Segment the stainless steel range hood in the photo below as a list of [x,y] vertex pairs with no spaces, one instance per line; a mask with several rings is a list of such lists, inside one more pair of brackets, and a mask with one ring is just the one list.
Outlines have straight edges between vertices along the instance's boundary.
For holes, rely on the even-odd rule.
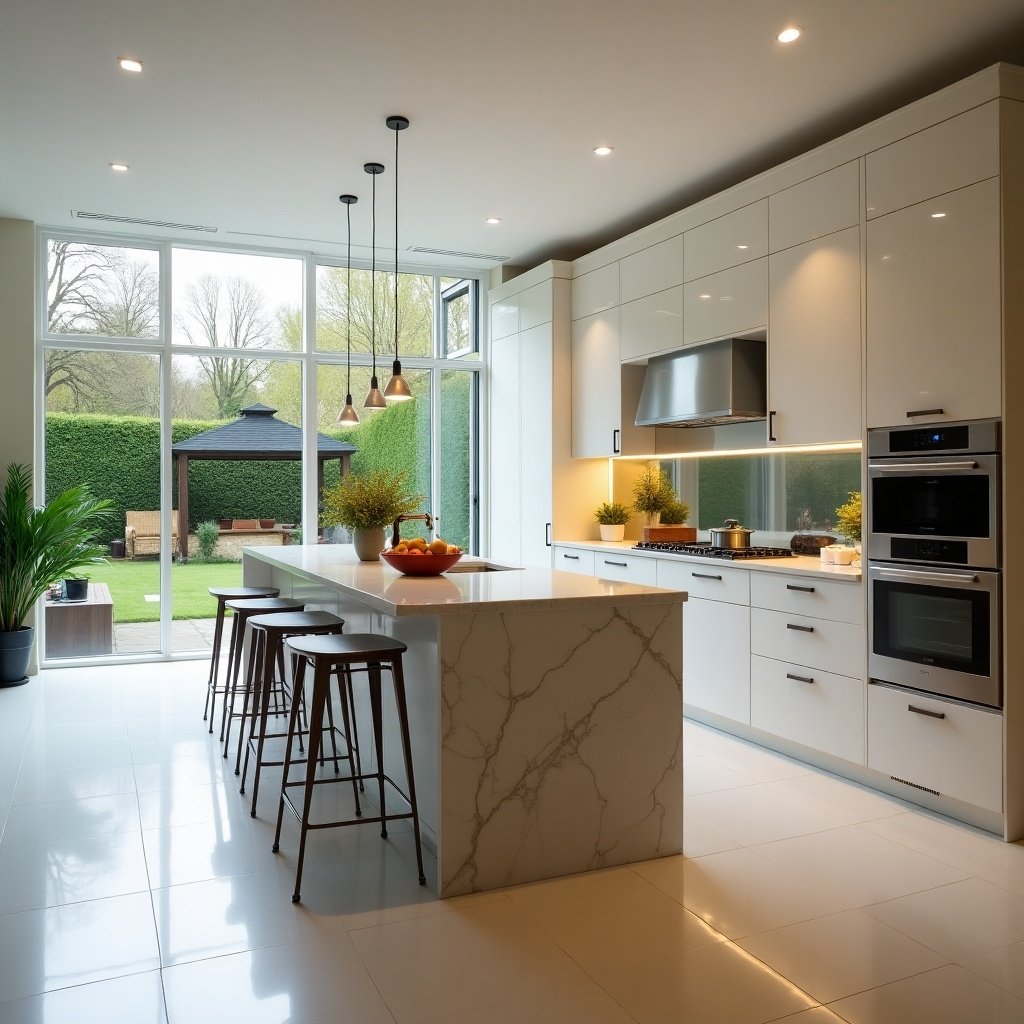
[[765,419],[767,412],[766,379],[766,346],[763,341],[733,338],[696,346],[649,360],[635,421],[637,426],[662,426],[695,427]]

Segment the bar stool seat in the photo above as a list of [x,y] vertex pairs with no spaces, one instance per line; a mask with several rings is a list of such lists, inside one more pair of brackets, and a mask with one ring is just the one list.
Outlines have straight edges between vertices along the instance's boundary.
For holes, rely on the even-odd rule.
[[[250,655],[247,675],[253,681],[246,691],[246,702],[252,696],[252,712],[249,718],[250,725],[241,772],[240,793],[244,794],[250,755],[255,755],[255,764],[251,816],[256,817],[261,768],[282,765],[282,761],[267,760],[264,755],[265,741],[272,738],[284,738],[288,733],[268,733],[271,699],[275,685],[274,670],[277,665],[284,679],[283,643],[288,637],[341,634],[345,620],[327,611],[315,611],[283,612],[251,616],[246,623],[250,632]],[[343,734],[347,752],[344,758],[355,768],[353,752],[359,745],[349,721],[350,689],[346,685],[342,707],[345,728]],[[335,773],[339,772],[333,709],[328,705],[328,728],[332,742]],[[301,690],[295,699],[302,700]],[[244,738],[240,735],[240,745]]]
[[[299,902],[306,841],[308,830],[380,822],[382,838],[387,838],[387,822],[411,818],[415,840],[419,883],[425,884],[402,657],[407,648],[404,643],[384,635],[365,633],[290,638],[285,647],[299,658],[292,694],[284,769],[273,850],[278,853],[285,806],[290,809],[301,825],[293,902]],[[330,683],[334,677],[351,679],[353,673],[365,674],[368,683],[376,756],[376,769],[370,773],[354,767],[351,779],[316,779],[316,770],[321,748],[323,716],[331,701]],[[314,787],[319,784],[351,781],[354,785],[364,779],[378,781],[379,815],[363,817],[356,797],[356,817],[326,822],[310,822],[310,811]],[[407,794],[384,771],[382,695],[382,670],[389,670],[393,682],[408,789]],[[298,694],[302,692],[307,663],[313,666],[313,685],[309,705],[309,737],[304,781],[289,782],[289,777],[299,709]],[[388,814],[385,801],[385,784],[390,785],[409,806],[409,812]],[[303,793],[301,809],[293,800],[289,790],[301,786]]]
[[[272,597],[253,598],[230,598],[225,601],[226,608],[233,612],[226,691],[222,705],[222,720],[220,737],[224,744],[223,755],[227,759],[230,740],[231,723],[234,719],[244,717],[234,711],[248,618],[256,615],[277,612],[302,612],[306,606],[303,601],[290,598]],[[236,761],[236,775],[239,767]]]
[[210,587],[208,593],[217,599],[217,607],[211,657],[211,662],[203,719],[210,722],[208,731],[212,734],[215,711],[216,694],[226,695],[228,688],[226,680],[224,687],[218,687],[219,665],[225,616],[225,603],[231,599],[277,597],[280,589],[272,587]]

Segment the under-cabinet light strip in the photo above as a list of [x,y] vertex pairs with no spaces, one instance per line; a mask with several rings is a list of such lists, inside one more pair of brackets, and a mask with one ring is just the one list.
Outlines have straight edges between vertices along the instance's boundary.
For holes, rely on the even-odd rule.
[[784,454],[807,454],[860,451],[863,445],[859,440],[828,444],[761,447],[723,450],[709,450],[693,452],[681,452],[655,453],[640,455],[626,455],[609,457],[616,460],[637,461],[664,461],[678,459]]

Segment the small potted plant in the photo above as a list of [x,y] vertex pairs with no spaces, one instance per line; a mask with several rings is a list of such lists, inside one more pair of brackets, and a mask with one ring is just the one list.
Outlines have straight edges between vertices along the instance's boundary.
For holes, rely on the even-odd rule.
[[604,502],[595,510],[595,518],[599,526],[601,541],[623,541],[625,526],[630,518],[630,511],[627,506],[616,502]]
[[836,509],[837,522],[836,526],[837,532],[846,537],[859,553],[862,536],[862,495],[860,491],[849,491],[848,496],[848,501]]
[[409,493],[405,472],[382,468],[363,474],[350,474],[343,477],[338,485],[324,491],[320,523],[325,527],[340,525],[350,531],[357,556],[363,561],[376,561],[385,545],[385,528],[391,525],[398,516],[415,512],[424,500],[423,496]]
[[646,516],[648,526],[657,525],[661,514],[675,498],[675,492],[667,475],[658,465],[650,462],[632,484],[633,506],[637,512]]
[[673,497],[662,511],[660,519],[661,523],[665,525],[685,525],[689,514],[690,509],[688,504],[673,495]]

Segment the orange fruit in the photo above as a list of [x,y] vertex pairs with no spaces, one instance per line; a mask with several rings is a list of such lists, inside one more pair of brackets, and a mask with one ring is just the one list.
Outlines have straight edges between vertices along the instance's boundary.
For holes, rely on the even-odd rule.
[[407,553],[411,556],[420,556],[424,554],[424,552],[417,548],[410,548]]
[[428,547],[429,552],[436,554],[443,554],[447,553],[448,545],[442,538],[437,538],[431,542]]

